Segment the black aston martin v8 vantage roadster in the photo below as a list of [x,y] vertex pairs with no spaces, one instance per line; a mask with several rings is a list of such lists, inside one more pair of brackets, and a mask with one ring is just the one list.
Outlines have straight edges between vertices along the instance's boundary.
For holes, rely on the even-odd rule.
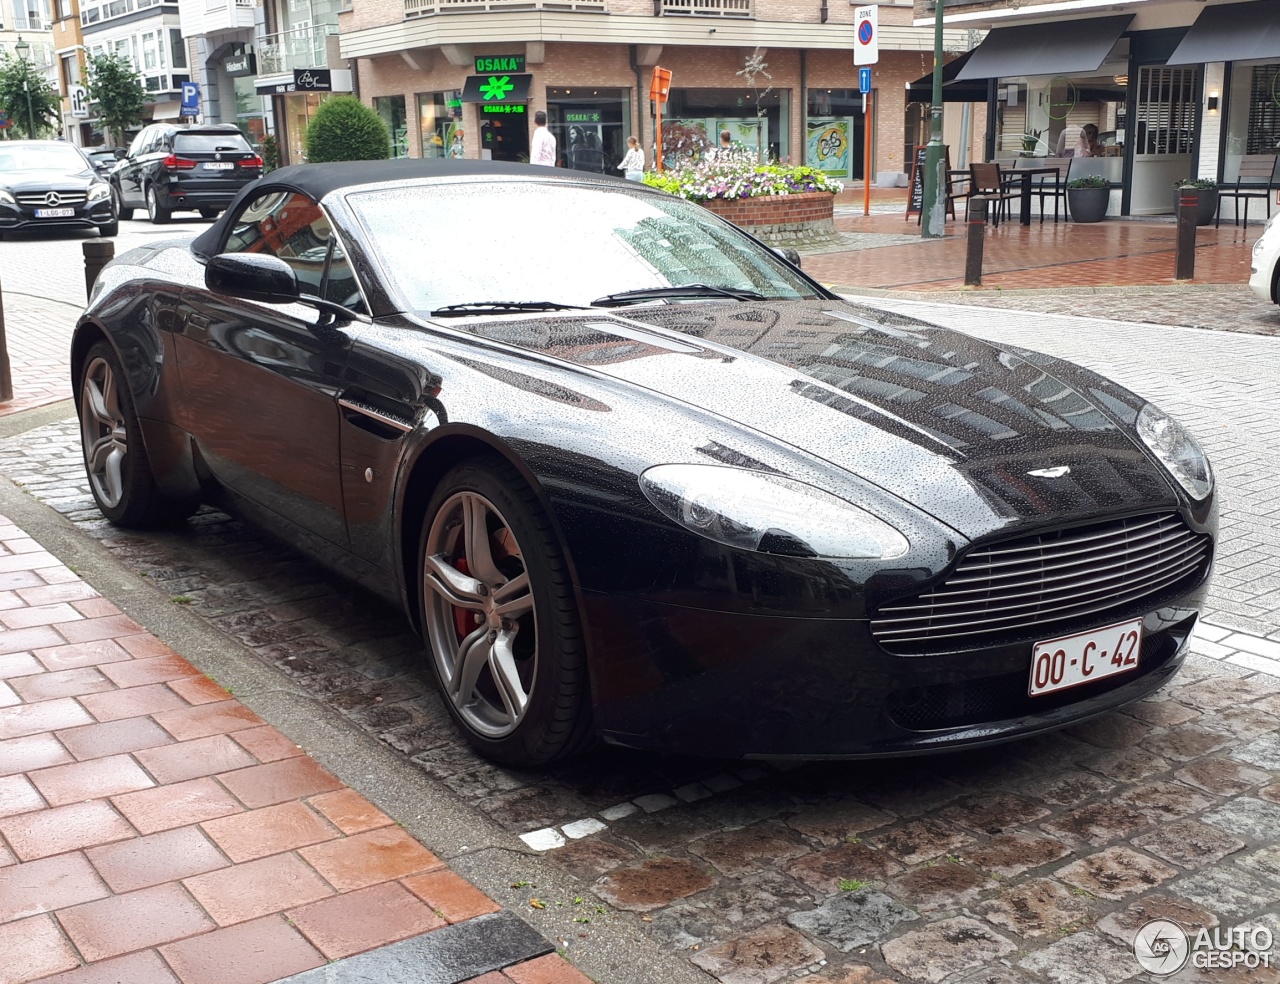
[[1097,715],[1153,693],[1179,670],[1205,595],[1217,530],[1212,470],[1193,437],[1160,409],[1093,372],[1051,357],[1005,347],[834,296],[776,253],[698,206],[621,179],[491,162],[403,160],[281,168],[246,188],[217,222],[196,239],[155,242],[123,254],[103,271],[74,337],[71,361],[88,475],[100,510],[122,527],[179,521],[205,501],[236,511],[402,606],[425,639],[429,666],[458,725],[478,750],[503,763],[541,763],[570,754],[597,738],[632,747],[734,757],[886,756],[1001,742]]

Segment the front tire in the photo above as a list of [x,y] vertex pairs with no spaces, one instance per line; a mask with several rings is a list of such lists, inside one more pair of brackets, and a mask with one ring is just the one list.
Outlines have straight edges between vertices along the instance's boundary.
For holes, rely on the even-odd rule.
[[121,192],[118,187],[113,186],[113,194],[116,203],[117,221],[124,221],[132,220],[135,210],[131,207],[126,207],[123,202],[123,197]]
[[420,543],[421,613],[431,664],[447,707],[471,745],[487,758],[507,765],[536,765],[573,755],[593,740],[585,649],[577,609],[563,554],[546,515],[531,489],[508,463],[493,456],[461,462],[442,479],[429,504]]
[[88,351],[77,388],[82,445],[91,492],[101,512],[110,522],[123,527],[146,528],[171,523],[186,517],[198,508],[198,503],[176,500],[164,495],[156,485],[141,434],[141,429],[127,381],[115,351],[107,341],[98,341]]
[[118,220],[99,227],[97,234],[102,237],[114,237],[118,235],[119,227]]
[[160,204],[154,185],[147,187],[146,198],[148,217],[152,224],[158,225],[167,224],[170,220],[172,212]]

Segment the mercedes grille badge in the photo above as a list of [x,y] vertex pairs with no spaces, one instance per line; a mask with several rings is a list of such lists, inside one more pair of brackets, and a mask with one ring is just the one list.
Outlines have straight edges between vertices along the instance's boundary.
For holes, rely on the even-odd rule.
[[56,206],[60,205],[62,200],[60,196],[57,192],[51,192],[46,195],[45,202],[48,206]]

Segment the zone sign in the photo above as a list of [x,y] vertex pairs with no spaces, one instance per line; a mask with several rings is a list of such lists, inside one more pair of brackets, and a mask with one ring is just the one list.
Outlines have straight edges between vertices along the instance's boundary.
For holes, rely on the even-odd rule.
[[873,65],[878,62],[879,54],[878,19],[878,5],[866,5],[855,8],[855,39],[854,62],[855,66]]

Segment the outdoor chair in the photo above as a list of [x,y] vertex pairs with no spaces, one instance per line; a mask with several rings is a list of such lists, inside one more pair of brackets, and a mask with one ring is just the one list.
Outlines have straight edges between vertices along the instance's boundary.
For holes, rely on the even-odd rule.
[[1245,156],[1242,160],[1234,187],[1225,184],[1219,188],[1219,201],[1214,226],[1219,229],[1224,199],[1229,197],[1235,200],[1235,224],[1239,227],[1241,217],[1240,200],[1244,201],[1243,220],[1247,229],[1249,205],[1251,199],[1260,199],[1266,202],[1268,219],[1271,215],[1271,194],[1276,185],[1273,178],[1277,160],[1276,155],[1254,154]]
[[[1031,169],[1056,169],[1056,174],[1038,174],[1032,176],[1032,194],[1036,197],[1040,218],[1040,225],[1044,222],[1046,211],[1045,202],[1046,198],[1052,199],[1054,207],[1054,219],[1055,225],[1059,220],[1060,210],[1065,216],[1066,204],[1066,175],[1070,169],[1071,157],[1055,158],[1024,158],[1019,160],[1017,167]],[[1020,180],[1020,176],[1014,175],[1010,177]]]
[[[1010,179],[1001,169],[999,163],[974,163],[970,169],[969,198],[980,195],[988,201],[988,215],[994,226],[998,227],[1001,217],[1009,217],[1009,201],[1020,198],[1020,191],[1010,186]],[[968,203],[966,203],[966,220],[968,217]]]
[[[970,175],[968,170],[946,170],[946,200],[945,204],[946,212],[952,219],[956,218],[955,202],[962,199],[967,200],[970,193]],[[922,224],[923,211],[917,214],[917,225]]]

